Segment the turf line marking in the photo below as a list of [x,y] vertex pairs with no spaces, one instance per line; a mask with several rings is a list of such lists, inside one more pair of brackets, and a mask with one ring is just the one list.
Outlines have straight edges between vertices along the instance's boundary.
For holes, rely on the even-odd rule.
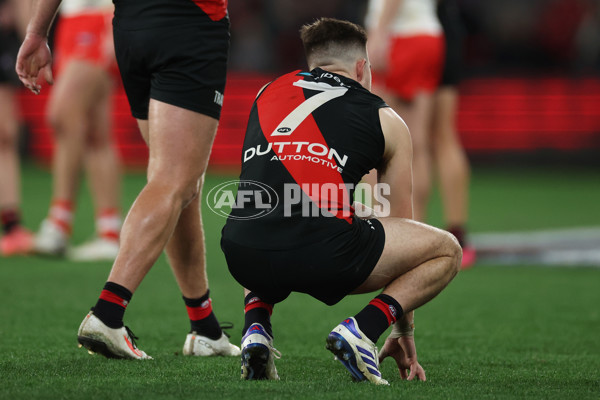
[[527,264],[550,266],[581,267],[591,267],[600,268],[600,227],[583,227],[565,229],[513,232],[497,232],[473,234],[470,237],[472,244],[476,248],[478,257],[478,264],[512,265]]

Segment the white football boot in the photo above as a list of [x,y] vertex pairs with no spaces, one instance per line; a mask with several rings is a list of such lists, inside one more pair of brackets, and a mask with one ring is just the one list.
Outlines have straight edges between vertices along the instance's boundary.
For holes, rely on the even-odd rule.
[[39,231],[35,235],[33,248],[35,253],[42,255],[55,256],[62,256],[65,254],[67,247],[67,242],[68,238],[62,229],[48,219],[44,219],[41,224]]
[[129,359],[153,359],[143,351],[137,348],[135,341],[137,338],[128,327],[124,326],[120,328],[114,329],[107,326],[90,311],[86,316],[80,326],[78,332],[78,337],[79,347],[85,347],[91,354],[98,353],[108,358]]
[[379,385],[390,385],[385,379],[382,379],[379,369],[378,350],[374,343],[360,330],[355,319],[352,317],[343,321],[331,331],[326,340],[326,348],[331,351],[350,373],[354,381],[361,381],[368,380],[373,383]]
[[78,246],[70,248],[67,252],[67,256],[70,260],[77,261],[114,261],[119,251],[119,241],[98,237]]
[[195,332],[192,332],[187,335],[183,348],[183,355],[190,356],[238,356],[242,353],[239,347],[229,342],[229,338],[223,332],[219,339],[215,340],[199,335]]
[[273,347],[272,342],[273,340],[260,323],[255,323],[250,326],[242,339],[241,362],[241,378],[247,380],[262,380],[266,379],[273,380],[280,380],[274,362],[274,358],[281,358],[281,353]]

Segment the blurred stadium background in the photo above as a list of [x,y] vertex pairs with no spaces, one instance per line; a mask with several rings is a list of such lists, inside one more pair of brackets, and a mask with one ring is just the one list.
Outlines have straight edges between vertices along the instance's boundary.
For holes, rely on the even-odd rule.
[[[496,1],[458,0],[465,30],[464,65],[458,120],[458,131],[473,167],[474,174],[491,167],[502,169],[508,167],[568,169],[577,175],[577,168],[600,173],[600,2],[596,0],[514,0]],[[239,168],[242,139],[250,106],[258,89],[278,74],[304,67],[303,52],[297,33],[301,25],[321,16],[344,18],[359,23],[363,22],[367,0],[296,1],[292,0],[233,0],[229,5],[231,20],[231,45],[229,75],[225,96],[223,114],[211,158],[211,169],[235,173]],[[45,120],[45,105],[51,88],[46,88],[39,97],[22,90],[20,96],[24,129],[23,155],[38,164],[47,166],[52,154],[53,138]],[[115,136],[125,165],[133,168],[145,166],[147,151],[131,116],[123,90],[119,88],[114,98],[113,115]],[[474,238],[482,253],[498,256],[498,249]],[[600,226],[600,210],[589,216],[587,226]],[[473,231],[495,229],[473,221]],[[514,248],[509,239],[503,247],[511,246],[517,253],[531,255],[531,251]],[[597,230],[587,230],[584,235],[593,235],[592,243],[599,243]],[[600,258],[590,252],[584,258],[589,265],[588,257]],[[589,184],[600,186],[600,176]],[[578,195],[573,193],[573,206]]]
[[[459,134],[472,164],[470,228],[481,258],[474,268],[461,272],[447,290],[417,314],[418,355],[428,374],[427,384],[400,382],[392,361],[384,362],[382,372],[392,383],[391,389],[353,384],[324,349],[324,336],[335,323],[363,305],[369,296],[352,296],[334,307],[327,307],[304,295],[295,294],[275,309],[276,346],[285,356],[277,363],[282,382],[239,382],[239,359],[197,360],[178,356],[187,325],[184,307],[164,257],[159,260],[132,301],[126,321],[141,338],[139,345],[156,359],[151,363],[126,363],[89,356],[76,348],[75,331],[88,306],[94,303],[111,266],[107,262],[80,264],[66,260],[31,257],[0,258],[0,377],[0,398],[30,399],[183,398],[339,398],[344,397],[449,399],[472,398],[598,399],[600,395],[600,311],[600,4],[599,0],[458,0],[465,25],[465,61],[458,121]],[[230,67],[222,118],[214,148],[204,193],[224,180],[235,179],[241,155],[241,142],[250,106],[258,89],[277,74],[305,67],[297,28],[317,17],[334,16],[362,23],[367,0],[230,0],[231,36]],[[45,104],[51,88],[45,87],[39,97],[20,91],[23,131],[23,210],[26,226],[35,230],[45,215],[50,199],[51,178],[48,167],[52,151],[52,135],[45,121]],[[204,214],[211,293],[219,319],[236,323],[231,340],[240,342],[242,293],[227,271],[218,242],[224,219],[204,209]],[[121,88],[113,99],[114,134],[128,172],[124,178],[123,208],[127,210],[144,183],[143,167],[148,156]],[[81,242],[93,233],[92,201],[87,190],[81,190],[72,242]],[[430,222],[441,227],[441,206],[437,197],[430,208]]]

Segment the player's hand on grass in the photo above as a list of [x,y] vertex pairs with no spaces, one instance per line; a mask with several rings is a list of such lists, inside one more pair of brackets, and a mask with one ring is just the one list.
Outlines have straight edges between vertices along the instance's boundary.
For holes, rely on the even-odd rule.
[[400,375],[403,380],[413,380],[415,377],[420,380],[425,381],[426,379],[425,371],[419,363],[417,359],[416,347],[414,340],[414,336],[393,337],[389,336],[386,340],[379,355],[380,364],[386,357],[393,357],[398,367]]
[[16,67],[16,71],[20,79],[27,88],[36,94],[40,94],[41,86],[38,82],[38,78],[41,74],[49,84],[53,84],[53,79],[51,67],[52,63],[52,56],[48,44],[46,36],[28,32],[20,49],[17,58]]

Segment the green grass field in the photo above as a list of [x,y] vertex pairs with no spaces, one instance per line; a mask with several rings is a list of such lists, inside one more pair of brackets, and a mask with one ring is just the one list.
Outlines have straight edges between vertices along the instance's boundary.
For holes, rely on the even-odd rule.
[[[367,398],[376,399],[455,399],[508,398],[600,399],[600,268],[547,268],[539,266],[484,266],[461,272],[441,295],[416,312],[416,339],[420,361],[427,372],[428,382],[401,382],[391,359],[383,362],[382,373],[391,383],[390,388],[351,382],[348,372],[324,348],[326,334],[342,319],[359,311],[372,295],[352,296],[330,308],[304,295],[295,294],[274,309],[275,345],[284,356],[277,362],[281,382],[246,382],[239,379],[239,359],[204,359],[181,357],[181,348],[189,326],[183,303],[164,257],[159,260],[133,298],[126,315],[126,322],[140,338],[138,345],[156,359],[146,362],[119,361],[91,355],[76,346],[76,330],[84,315],[95,302],[111,267],[106,263],[81,263],[33,257],[0,258],[0,399],[191,399],[218,398],[273,399],[284,398],[315,399]],[[478,167],[473,171],[471,227],[474,232],[542,229],[600,225],[600,186],[598,170],[554,168],[550,169]],[[209,276],[214,308],[220,320],[236,323],[231,340],[239,344],[243,318],[241,290],[229,275],[218,245],[223,219],[205,210]],[[51,189],[48,171],[26,164],[23,177],[24,209],[27,225],[34,230],[46,213]],[[93,234],[92,206],[86,189],[81,191],[73,242],[81,242]],[[142,174],[127,174],[124,183],[123,205],[126,209],[145,182]],[[208,175],[204,191],[232,176]],[[431,208],[431,221],[439,225],[441,213],[437,199]]]

